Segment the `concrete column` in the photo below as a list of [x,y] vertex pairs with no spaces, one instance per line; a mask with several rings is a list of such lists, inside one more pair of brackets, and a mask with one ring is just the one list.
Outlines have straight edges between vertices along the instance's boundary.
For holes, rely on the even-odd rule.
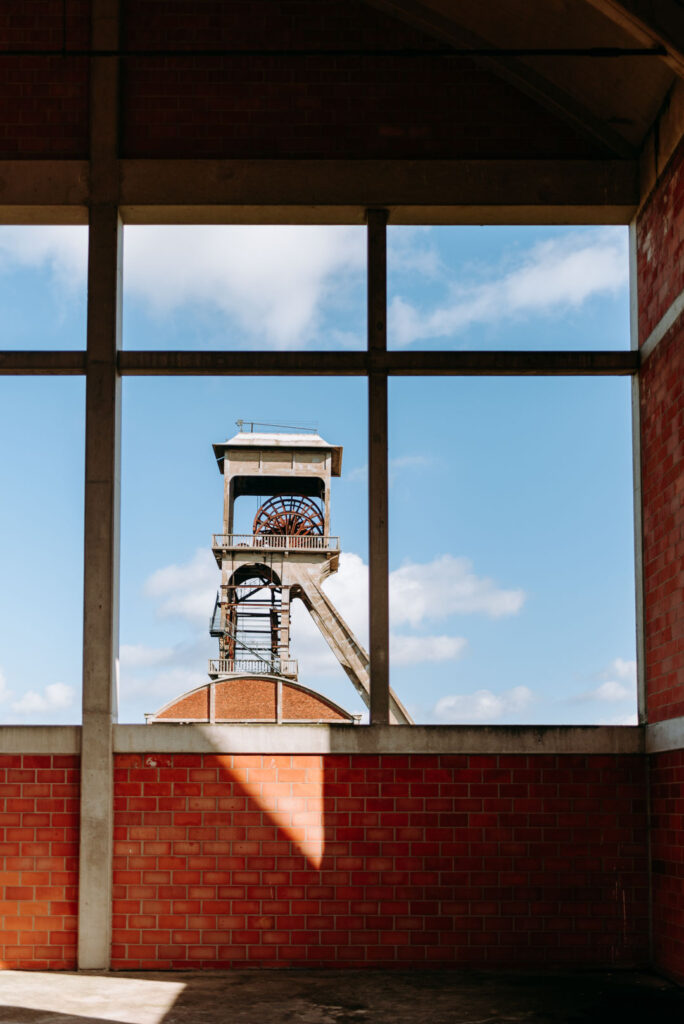
[[120,461],[120,382],[116,366],[119,325],[119,283],[121,248],[121,227],[116,206],[91,208],[88,286],[88,343],[86,389],[86,461],[85,508],[83,696],[81,818],[79,885],[79,931],[78,962],[80,969],[102,969],[108,967],[110,956],[112,861],[112,724],[117,715]]
[[111,925],[112,827],[112,724],[117,715],[120,446],[120,384],[116,364],[119,330],[121,228],[116,205],[91,208],[88,284],[88,344],[86,382],[86,439],[83,694],[81,821],[79,887],[79,968],[100,970],[109,966]]
[[[647,718],[645,663],[645,627],[643,541],[643,508],[641,452],[640,375],[636,373],[631,381],[633,485],[635,576],[635,607],[638,718],[639,724],[646,724]],[[636,243],[637,228],[635,219],[630,225],[629,234],[630,306],[630,340],[632,350],[639,350],[638,323],[638,285]]]
[[386,236],[387,214],[386,210],[369,210],[367,214],[368,228],[368,348],[371,359],[368,393],[369,455],[369,592],[370,724],[390,724],[389,662],[388,650],[389,644],[388,474],[387,374],[372,370],[372,354],[386,351]]
[[[89,210],[88,293],[86,374],[86,455],[85,460],[83,714],[81,760],[78,965],[80,969],[107,969],[110,963],[113,835],[113,778],[112,725],[117,713],[118,653],[118,614],[121,397],[116,355],[120,346],[122,230],[118,209],[117,127],[118,123],[118,60],[114,57],[90,59],[90,151],[91,199]],[[93,0],[91,38],[94,49],[112,50],[118,47],[118,0]]]

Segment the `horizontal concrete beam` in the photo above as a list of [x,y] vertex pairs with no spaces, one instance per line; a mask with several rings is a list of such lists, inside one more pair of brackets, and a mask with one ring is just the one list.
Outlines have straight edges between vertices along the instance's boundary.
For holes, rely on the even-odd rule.
[[[519,223],[546,217],[544,212],[553,207],[553,223],[629,222],[639,200],[637,161],[626,160],[503,160],[121,160],[121,201],[124,220],[130,223],[232,219],[289,222],[334,222],[363,223],[366,207],[388,208],[390,223]],[[524,221],[516,220],[519,208],[524,209]]]
[[0,160],[0,222],[7,224],[84,224],[88,222],[87,207],[89,188],[89,165],[87,161],[65,160]]
[[248,351],[123,351],[119,353],[119,370],[122,375],[270,375],[363,376],[370,372],[380,372],[395,376],[546,375],[628,375],[637,373],[640,355],[634,351],[413,351],[336,352],[304,350],[300,352]]
[[651,754],[673,750],[684,749],[684,716],[673,719],[647,725],[645,732],[645,752]]
[[[363,376],[374,370],[394,376],[429,375],[478,376],[555,375],[570,376],[635,375],[644,354],[633,351],[483,351],[339,352],[303,350],[298,352],[256,351],[121,351],[118,356],[118,368],[121,375],[141,376],[174,375],[212,375],[261,376],[266,375]],[[12,351],[0,352],[0,375],[77,375],[86,373],[86,353],[78,351]]]
[[20,726],[0,726],[0,753],[9,754],[80,754],[81,740],[81,726]]
[[40,350],[24,351],[0,351],[0,374],[11,375],[77,375],[85,373],[86,365],[86,358],[85,351],[44,351]]
[[[118,160],[116,176],[125,223],[364,223],[367,207],[387,207],[391,224],[551,223],[555,224],[630,223],[639,201],[638,161],[634,160],[167,160]],[[0,160],[0,223],[85,223],[91,194],[87,161]]]
[[643,729],[638,726],[411,726],[289,725],[236,724],[232,725],[169,725],[157,723],[151,725],[114,725],[114,751],[118,753],[229,753],[376,754],[636,754],[643,753]]
[[[684,748],[684,717],[644,726],[402,726],[374,727],[339,725],[164,725],[115,725],[114,730],[114,751],[119,752],[169,752],[360,753],[653,753]],[[0,753],[71,754],[80,752],[81,726],[17,726],[0,726]]]

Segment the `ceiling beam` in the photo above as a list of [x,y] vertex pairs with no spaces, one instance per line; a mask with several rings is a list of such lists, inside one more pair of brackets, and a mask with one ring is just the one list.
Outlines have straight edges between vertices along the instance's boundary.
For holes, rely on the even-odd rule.
[[33,376],[70,375],[84,375],[86,368],[86,358],[85,351],[45,350],[9,350],[0,352],[0,376],[9,375]]
[[123,160],[121,166],[121,202],[126,223],[200,222],[302,222],[363,223],[366,208],[389,208],[391,223],[628,223],[639,197],[636,161],[596,160]]
[[[637,373],[640,363],[640,353],[634,350],[616,351],[543,351],[412,350],[373,352],[359,351],[317,351],[305,349],[299,351],[281,351],[121,350],[118,354],[118,371],[124,376],[365,376],[373,371],[394,376],[558,376],[631,375]],[[83,375],[86,371],[86,357],[83,351],[13,351],[0,351],[0,376],[51,375]]]
[[641,42],[664,46],[667,52],[661,59],[680,77],[684,78],[684,8],[681,3],[674,0],[587,0],[591,5],[614,23],[626,30]]
[[85,160],[26,160],[0,160],[0,222],[7,224],[49,223],[54,224],[87,223],[87,205],[89,193],[89,163]]
[[[492,74],[503,80],[591,140],[617,156],[628,159],[636,152],[629,142],[572,96],[518,59],[510,56],[494,57],[473,56],[473,61]],[[368,4],[384,12],[436,39],[446,42],[460,49],[495,49],[490,41],[462,27],[456,20],[442,14],[419,0],[364,0]]]
[[119,353],[119,373],[128,376],[178,375],[183,376],[364,376],[370,373],[381,373],[396,376],[572,376],[633,375],[639,370],[639,353],[635,351],[447,351],[273,351],[142,351],[124,350]]
[[[389,208],[391,224],[534,224],[629,223],[639,203],[638,166],[636,161],[606,160],[122,160],[117,163],[123,219],[128,223],[329,223],[363,224],[367,207]],[[0,223],[86,223],[90,191],[86,161],[0,161]]]

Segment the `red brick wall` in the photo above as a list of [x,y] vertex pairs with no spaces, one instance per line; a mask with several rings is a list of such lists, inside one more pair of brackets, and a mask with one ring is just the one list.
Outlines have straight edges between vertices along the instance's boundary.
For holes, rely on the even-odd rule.
[[681,488],[684,475],[684,316],[653,351],[642,370],[641,387],[644,589],[645,593],[645,642],[648,721],[655,722],[684,714],[684,493]]
[[639,319],[639,343],[643,344],[655,326],[684,288],[684,142],[681,142],[649,201],[637,219],[637,260]]
[[510,158],[589,156],[597,153],[594,145],[507,84],[464,59],[339,56],[217,56],[191,57],[192,48],[333,50],[439,48],[439,42],[356,0],[258,0],[249,4],[232,0],[206,0],[200,5],[181,0],[127,0],[124,16],[125,40],[129,46],[152,49],[188,48],[188,57],[139,57],[124,62],[122,154],[129,157],[352,158],[500,156],[503,147]]
[[[124,48],[152,51],[121,60],[122,157],[315,158],[462,158],[466,157],[575,158],[607,155],[599,146],[474,62],[429,56],[441,43],[356,0],[169,0],[127,0],[122,5],[122,40]],[[86,56],[64,57],[61,50],[87,50],[90,39],[90,0],[4,0],[0,7],[0,48],[16,55],[0,57],[0,158],[86,158],[88,151],[89,61]],[[310,56],[192,56],[192,50],[223,48],[253,50],[294,48],[322,53]],[[426,57],[326,55],[325,50],[344,49],[420,49],[429,52]],[[154,56],[154,50],[188,49],[188,56]]]
[[73,756],[53,755],[0,755],[0,967],[28,969],[69,969],[75,967],[77,918],[79,758]]
[[[648,720],[654,722],[684,714],[684,496],[680,487],[684,471],[684,320],[681,316],[644,364],[641,374],[642,471],[643,504],[646,673]],[[684,146],[682,142],[637,221],[637,260],[639,315],[639,337],[642,344],[684,288]]]
[[636,964],[647,960],[647,900],[644,761],[631,756],[264,756],[118,755],[116,760],[113,967],[120,969],[264,965],[507,964]]
[[654,964],[684,983],[684,750],[655,755],[650,759],[651,805],[651,847],[652,869]]
[[59,55],[64,39],[69,48],[81,48],[89,44],[89,0],[69,0],[65,7],[63,0],[4,0],[0,6],[0,50],[56,50],[56,56],[0,57],[0,159],[43,158],[85,158],[88,150],[88,61],[83,58],[65,58]]

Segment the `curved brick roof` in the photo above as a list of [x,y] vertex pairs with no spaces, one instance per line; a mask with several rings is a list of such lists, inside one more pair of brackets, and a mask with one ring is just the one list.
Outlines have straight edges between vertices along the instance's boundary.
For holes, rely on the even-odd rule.
[[[273,676],[246,676],[219,680],[214,683],[214,714],[212,719],[210,708],[210,691],[212,684],[208,682],[175,698],[154,714],[147,716],[150,724],[160,721],[175,722],[243,721],[264,722],[277,722],[277,695],[278,679]],[[282,699],[281,722],[311,721],[340,722],[353,723],[353,716],[342,708],[320,694],[296,683],[280,680]]]

